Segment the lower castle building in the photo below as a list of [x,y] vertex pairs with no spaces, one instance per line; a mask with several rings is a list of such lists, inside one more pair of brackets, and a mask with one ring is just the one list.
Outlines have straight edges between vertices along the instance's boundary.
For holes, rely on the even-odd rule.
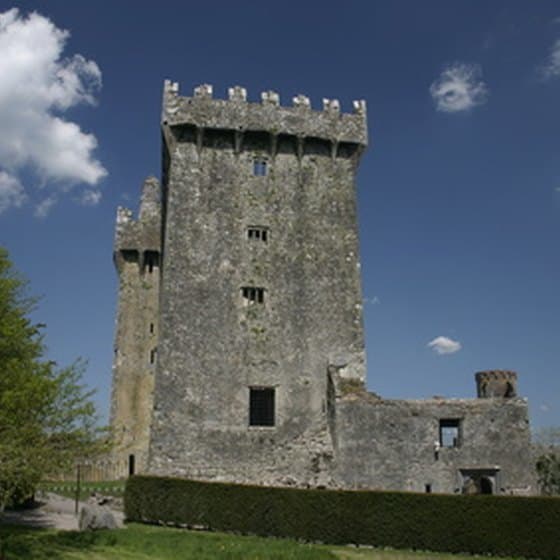
[[127,209],[118,209],[114,253],[119,280],[111,417],[116,443],[114,457],[128,462],[129,471],[210,480],[307,487],[366,488],[455,493],[464,492],[528,494],[535,491],[527,401],[518,397],[516,373],[508,371],[479,372],[476,376],[478,399],[387,400],[365,390],[365,362],[355,180],[360,157],[367,145],[366,105],[355,101],[353,113],[342,113],[338,101],[325,99],[322,111],[313,111],[306,96],[295,96],[292,107],[281,106],[276,92],[264,92],[259,103],[248,102],[244,88],[232,87],[227,100],[213,98],[211,86],[199,86],[192,97],[180,97],[177,84],[165,81],[162,117],[163,159],[161,182],[151,177],[144,183],[138,219]]

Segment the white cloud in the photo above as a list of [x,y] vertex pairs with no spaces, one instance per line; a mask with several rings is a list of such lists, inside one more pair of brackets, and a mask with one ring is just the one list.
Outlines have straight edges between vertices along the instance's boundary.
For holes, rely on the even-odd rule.
[[447,354],[451,354],[459,351],[462,347],[461,343],[444,336],[438,336],[428,343],[427,346],[433,349],[436,353],[440,355]]
[[101,73],[96,63],[77,54],[67,59],[62,56],[69,35],[68,31],[59,29],[47,18],[36,12],[24,17],[14,8],[0,14],[0,96],[0,167],[14,176],[24,169],[31,170],[38,176],[38,183],[65,190],[77,183],[97,184],[107,173],[100,162],[92,155],[98,143],[93,135],[82,131],[79,125],[64,118],[62,112],[80,103],[94,104],[94,93],[101,87]]
[[378,296],[375,296],[371,298],[365,297],[363,299],[363,303],[366,304],[375,305],[380,304],[380,300]]
[[96,206],[101,201],[102,195],[101,191],[92,189],[86,189],[82,194],[79,200],[80,204],[87,206]]
[[484,104],[487,100],[488,96],[488,88],[481,78],[482,72],[480,66],[475,64],[456,63],[445,68],[438,79],[433,82],[430,87],[430,92],[432,97],[436,104],[436,110],[453,113],[468,110],[478,105]]
[[544,403],[539,406],[541,407],[539,407],[542,412],[548,412],[550,410],[549,406],[545,403]]
[[23,187],[18,178],[0,170],[0,214],[11,207],[19,207],[24,203],[26,196]]
[[39,218],[46,218],[49,213],[54,205],[56,204],[57,200],[54,196],[49,196],[36,205],[34,215]]
[[560,39],[557,39],[554,43],[551,48],[547,59],[540,69],[540,71],[544,79],[550,79],[555,77],[560,76]]

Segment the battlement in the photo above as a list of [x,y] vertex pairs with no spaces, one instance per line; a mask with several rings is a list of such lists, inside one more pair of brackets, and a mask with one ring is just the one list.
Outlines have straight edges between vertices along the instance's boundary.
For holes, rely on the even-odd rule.
[[513,398],[517,396],[517,373],[509,370],[490,370],[477,372],[475,375],[477,387],[477,394],[479,398],[492,398],[496,397],[507,398]]
[[261,92],[261,103],[252,103],[247,101],[247,90],[239,86],[228,88],[228,99],[214,99],[213,94],[213,86],[206,84],[194,88],[193,97],[183,97],[179,95],[179,84],[165,79],[162,114],[162,124],[169,127],[192,126],[199,128],[230,130],[238,132],[253,131],[267,132],[273,135],[291,135],[301,138],[320,138],[336,143],[344,142],[366,146],[368,141],[367,131],[366,104],[364,100],[353,101],[353,113],[342,113],[339,100],[323,98],[323,106],[321,111],[313,110],[309,98],[300,94],[293,98],[291,107],[280,106],[280,95],[273,91]]
[[133,211],[120,205],[117,209],[114,245],[114,258],[118,269],[124,253],[135,252],[140,255],[146,252],[160,252],[161,207],[160,198],[160,186],[158,180],[154,177],[148,177],[143,184],[141,200],[138,219],[134,219]]

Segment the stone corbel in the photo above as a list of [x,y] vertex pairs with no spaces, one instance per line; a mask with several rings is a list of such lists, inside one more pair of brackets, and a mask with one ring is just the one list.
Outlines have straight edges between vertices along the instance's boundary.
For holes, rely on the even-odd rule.
[[200,158],[202,150],[204,138],[204,128],[202,127],[197,127],[196,132],[196,141],[197,153],[199,157]]
[[336,140],[331,140],[330,146],[331,150],[331,157],[332,161],[335,161],[336,158],[338,153],[338,148],[339,142]]
[[303,136],[297,136],[296,144],[297,156],[300,164],[303,158],[305,145],[305,137]]
[[270,155],[271,159],[275,159],[278,149],[278,135],[275,133],[270,133]]
[[241,153],[243,144],[244,135],[244,131],[240,130],[235,130],[234,133],[234,146],[235,154],[238,155]]

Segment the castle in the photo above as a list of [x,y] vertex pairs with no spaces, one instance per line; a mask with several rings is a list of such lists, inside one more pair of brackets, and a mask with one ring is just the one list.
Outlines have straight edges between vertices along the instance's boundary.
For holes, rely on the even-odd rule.
[[360,157],[367,145],[366,102],[355,101],[353,113],[342,113],[338,101],[325,99],[322,111],[312,110],[308,97],[295,96],[292,107],[281,106],[276,92],[264,92],[260,103],[248,102],[243,87],[230,88],[228,100],[214,99],[211,85],[196,87],[192,98],[179,95],[178,84],[165,81],[162,117],[163,157],[161,185],[154,177],[144,182],[138,219],[127,209],[118,208],[114,253],[119,281],[111,418],[116,440],[115,456],[128,463],[129,472],[270,485],[408,490],[422,492],[533,493],[535,484],[530,457],[530,438],[527,401],[517,397],[516,373],[507,371],[479,372],[476,376],[478,399],[387,400],[365,390],[365,362],[355,184]]

